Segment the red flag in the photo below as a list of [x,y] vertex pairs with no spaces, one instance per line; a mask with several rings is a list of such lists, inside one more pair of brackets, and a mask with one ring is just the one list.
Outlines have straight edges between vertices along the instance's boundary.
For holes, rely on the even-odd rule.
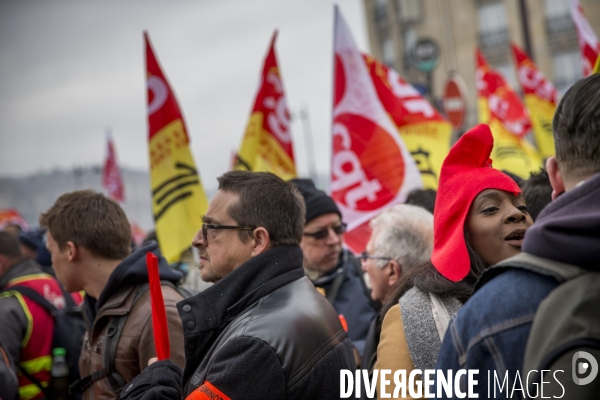
[[115,148],[110,132],[107,137],[107,153],[103,169],[102,178],[102,186],[105,187],[110,197],[119,202],[123,202],[125,198],[124,191],[124,186],[120,169],[117,163]]
[[600,51],[600,44],[598,38],[584,15],[583,10],[578,0],[571,0],[570,7],[571,16],[577,29],[580,52],[584,77],[591,75],[595,64],[598,58]]
[[165,308],[160,281],[158,266],[158,260],[156,256],[150,252],[147,252],[146,260],[149,280],[150,294],[152,310],[152,320],[156,353],[159,360],[170,359],[170,351],[169,334]]
[[505,81],[501,74],[490,67],[479,50],[477,50],[477,63],[476,78],[478,93],[479,121],[489,125],[494,138],[494,145],[491,156],[494,161],[495,168],[507,171],[526,179],[530,176],[530,172],[538,171],[542,164],[538,151],[524,139],[524,135],[530,129],[531,125],[528,115],[518,96]]
[[476,50],[477,64],[476,80],[479,97],[487,99],[490,115],[486,116],[480,115],[480,122],[489,124],[490,119],[495,118],[502,122],[509,131],[518,137],[522,137],[530,131],[531,127],[531,122],[525,108],[517,94],[504,79],[502,75],[490,67],[479,49]]
[[355,253],[363,250],[369,238],[368,229],[368,222],[384,208],[404,201],[409,192],[422,186],[421,178],[417,167],[394,125],[379,99],[366,65],[337,7],[335,11],[334,70],[334,87],[331,190],[333,198],[340,209],[349,231],[345,236],[346,243]]
[[438,178],[442,163],[449,150],[452,131],[452,126],[428,101],[424,99],[416,89],[402,79],[395,71],[369,56],[364,57],[379,99],[386,111],[393,120],[402,139],[419,168],[424,187],[437,190]]
[[518,79],[523,89],[525,102],[530,114],[537,146],[542,156],[546,158],[554,155],[555,151],[552,129],[552,121],[556,108],[556,100],[557,92],[552,82],[546,79],[542,73],[536,66],[523,50],[513,43],[512,48],[516,62]]
[[275,43],[278,31],[274,31],[267,55],[265,59],[258,91],[246,130],[237,157],[235,168],[239,170],[262,171],[271,172],[286,180],[296,177],[296,172],[290,128],[290,115],[287,107],[282,78],[279,69],[275,52]]

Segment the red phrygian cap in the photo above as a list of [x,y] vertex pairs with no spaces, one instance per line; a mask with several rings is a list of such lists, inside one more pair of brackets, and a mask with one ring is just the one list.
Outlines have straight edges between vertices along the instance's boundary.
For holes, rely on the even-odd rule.
[[465,221],[472,203],[479,193],[487,189],[498,189],[518,195],[521,191],[517,184],[510,177],[498,170],[491,167],[492,161],[489,157],[493,147],[493,138],[489,127],[483,123],[476,126],[462,136],[450,150],[442,165],[434,212],[434,248],[431,258],[432,263],[441,274],[450,280],[456,282],[466,277],[470,269],[470,261],[464,237],[464,231]]

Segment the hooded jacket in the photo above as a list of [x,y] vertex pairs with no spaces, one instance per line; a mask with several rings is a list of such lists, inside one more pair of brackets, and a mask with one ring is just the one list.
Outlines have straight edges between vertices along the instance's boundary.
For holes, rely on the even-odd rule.
[[[503,261],[501,266],[494,266],[485,271],[476,286],[476,292],[459,312],[450,325],[443,342],[436,369],[480,369],[478,391],[480,398],[487,396],[487,370],[502,377],[507,373],[510,388],[515,381],[517,372],[521,372],[527,342],[535,314],[541,302],[560,282],[550,275],[518,268],[517,262],[511,269],[511,261],[523,256],[518,255],[513,258]],[[540,214],[534,225],[528,229],[523,246],[524,256],[530,255],[577,266],[592,271],[600,271],[600,174],[596,174],[570,191],[563,194],[547,206]]]
[[377,304],[369,296],[362,278],[359,274],[360,267],[360,263],[348,250],[344,249],[341,254],[337,266],[319,278],[312,281],[315,286],[325,292],[325,296],[329,299],[335,282],[339,275],[343,275],[342,282],[332,303],[331,303],[338,314],[343,315],[348,325],[348,335],[360,355],[364,355],[365,344],[371,321],[373,321],[377,314]]
[[[180,280],[181,276],[178,272],[171,270],[165,259],[161,256],[156,242],[150,242],[132,253],[115,268],[98,299],[86,296],[83,311],[87,328],[79,363],[80,375],[84,377],[104,368],[103,354],[108,325],[113,316],[129,314],[117,346],[115,361],[115,368],[127,383],[147,367],[149,359],[156,356],[153,333],[150,294],[147,290],[134,305],[133,301],[140,286],[148,282],[146,262],[146,254],[149,250],[159,258],[159,275],[162,281],[168,281],[175,284]],[[183,330],[175,304],[183,298],[172,286],[162,285],[163,296],[165,305],[171,346],[171,360],[181,367],[185,364],[183,344]],[[121,388],[115,390],[106,378],[97,381],[84,392],[84,399],[116,399]]]

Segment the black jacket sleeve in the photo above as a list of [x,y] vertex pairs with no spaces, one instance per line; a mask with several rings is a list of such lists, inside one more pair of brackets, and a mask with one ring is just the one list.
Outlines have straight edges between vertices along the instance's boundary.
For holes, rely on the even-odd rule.
[[205,382],[195,390],[211,393],[221,394],[232,400],[243,399],[248,400],[279,399],[286,398],[286,379],[278,356],[272,348],[261,340],[251,337],[238,337],[227,342],[214,356],[207,373]]
[[161,400],[182,399],[182,394],[181,385],[182,371],[176,364],[169,360],[155,362],[143,371],[125,386],[120,395],[119,399],[136,400]]
[[13,400],[18,398],[18,383],[16,374],[14,371],[14,367],[7,353],[2,346],[0,342],[0,399],[5,400]]

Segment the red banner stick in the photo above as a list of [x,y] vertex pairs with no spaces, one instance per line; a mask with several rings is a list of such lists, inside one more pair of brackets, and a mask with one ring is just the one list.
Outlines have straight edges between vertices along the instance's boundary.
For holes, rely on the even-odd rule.
[[147,267],[149,279],[150,292],[152,311],[152,321],[154,333],[154,338],[156,353],[159,360],[170,359],[170,350],[168,326],[166,316],[166,311],[162,293],[158,268],[158,260],[156,256],[148,251],[146,258]]

